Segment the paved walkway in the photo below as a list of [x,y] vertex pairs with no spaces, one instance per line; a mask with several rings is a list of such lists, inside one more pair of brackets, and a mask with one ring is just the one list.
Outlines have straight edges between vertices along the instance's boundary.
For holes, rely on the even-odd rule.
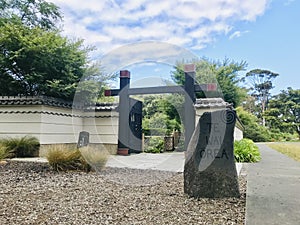
[[[129,156],[118,156],[118,155],[110,157],[110,158],[105,166],[112,167],[117,167],[122,168],[124,167],[138,169],[148,169],[165,171],[178,172],[183,172],[184,170],[185,157],[184,152],[173,152],[169,153],[157,154],[145,153],[133,154]],[[238,175],[240,172],[242,167],[242,163],[236,163],[236,167]]]
[[[107,167],[127,168],[138,169],[148,169],[164,171],[177,172],[183,172],[184,168],[185,157],[184,152],[169,152],[171,153],[156,154],[146,153],[132,154],[129,156],[111,155],[108,160],[106,164]],[[47,158],[40,158],[15,158],[10,160],[15,161],[24,161],[43,162],[47,162]],[[238,175],[240,172],[242,167],[242,163],[236,163],[236,167]]]
[[178,172],[182,172],[184,168],[184,163],[185,157],[183,152],[173,152],[169,153],[155,154],[147,153],[131,154],[130,156],[126,156],[114,155],[110,157],[106,165],[108,167],[113,167],[124,168],[124,167],[136,169],[148,169],[166,171]]
[[282,225],[287,224],[300,225],[300,163],[270,148],[263,144],[258,144],[261,153],[262,159],[259,163],[246,165],[248,177],[246,207],[246,225],[264,225],[274,224]]

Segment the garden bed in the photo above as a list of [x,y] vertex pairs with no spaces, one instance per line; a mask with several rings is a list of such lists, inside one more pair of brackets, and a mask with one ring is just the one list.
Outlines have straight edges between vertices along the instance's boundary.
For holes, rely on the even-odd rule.
[[241,198],[207,199],[201,199],[197,200],[189,197],[183,193],[183,174],[179,173],[145,170],[117,168],[106,168],[101,173],[92,172],[88,173],[82,172],[66,172],[56,173],[50,170],[47,163],[19,162],[11,161],[5,164],[0,164],[0,224],[129,224],[244,224],[246,199],[246,178],[243,174],[239,178]]

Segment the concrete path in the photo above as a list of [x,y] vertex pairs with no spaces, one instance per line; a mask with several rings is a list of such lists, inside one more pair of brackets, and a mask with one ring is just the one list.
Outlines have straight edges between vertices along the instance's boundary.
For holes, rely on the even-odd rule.
[[270,148],[263,144],[258,144],[261,153],[262,159],[259,163],[251,164],[247,165],[246,168],[248,176],[246,207],[246,225],[265,225],[274,224],[282,225],[287,224],[300,225],[300,163]]
[[126,156],[114,155],[110,157],[106,165],[108,167],[114,167],[123,168],[125,167],[135,169],[148,169],[165,171],[178,172],[182,172],[184,168],[185,157],[183,152],[172,152],[170,153],[155,154],[147,153],[131,154],[130,156]]
[[[170,153],[155,154],[147,153],[132,154],[129,156],[120,156],[116,155],[110,157],[106,165],[107,167],[113,167],[124,168],[124,167],[136,169],[148,169],[165,171],[178,172],[183,172],[184,170],[185,157],[184,152],[172,152]],[[239,163],[236,163],[237,172],[239,175],[243,164]]]
[[[106,164],[107,167],[127,168],[138,169],[148,169],[165,171],[176,172],[183,172],[184,168],[185,158],[184,152],[172,152],[168,153],[156,154],[146,153],[132,154],[129,156],[111,155],[108,160]],[[47,162],[47,158],[15,158],[11,161],[22,161],[43,162]],[[237,162],[236,164],[237,173],[240,174],[241,169],[243,164]]]

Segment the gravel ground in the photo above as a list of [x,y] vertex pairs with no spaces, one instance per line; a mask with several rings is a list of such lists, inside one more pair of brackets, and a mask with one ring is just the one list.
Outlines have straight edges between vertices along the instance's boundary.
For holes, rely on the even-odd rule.
[[208,199],[203,198],[198,200],[189,197],[183,193],[183,174],[149,170],[107,168],[99,173],[93,172],[89,173],[77,172],[56,173],[51,171],[45,163],[15,162],[10,162],[0,165],[0,224],[104,224],[222,224],[244,224],[245,216],[246,192],[246,178],[243,174],[239,179],[242,198]]

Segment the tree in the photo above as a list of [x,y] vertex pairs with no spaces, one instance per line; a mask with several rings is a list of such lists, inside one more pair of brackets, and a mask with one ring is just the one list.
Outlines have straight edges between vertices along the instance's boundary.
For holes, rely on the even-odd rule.
[[59,10],[59,7],[52,3],[41,0],[1,0],[0,5],[0,17],[3,20],[16,21],[20,20],[24,25],[30,27],[30,28],[35,27],[39,27],[47,30],[51,29],[55,29],[57,24],[61,21],[62,17]]
[[244,138],[247,138],[252,140],[255,142],[263,142],[270,141],[272,137],[267,128],[260,125],[259,126],[258,119],[255,115],[254,115],[248,112],[241,107],[238,107],[236,110],[239,118],[244,126],[245,129],[244,130],[243,134]]
[[108,82],[115,79],[118,75],[117,73],[111,74],[105,74],[100,71],[101,66],[100,62],[94,62],[92,65],[88,66],[85,70],[84,75],[81,80],[76,89],[76,95],[74,100],[76,101],[80,101],[81,103],[80,104],[100,102],[115,102],[115,98],[112,96],[104,96],[104,94],[105,90],[109,89],[109,87]]
[[150,95],[140,98],[143,102],[143,129],[146,134],[149,134],[152,130],[151,134],[161,135],[170,134],[174,130],[181,131],[181,122],[178,110],[180,111],[180,108],[183,102],[183,98],[181,96],[173,95]]
[[[210,61],[206,59],[203,59],[192,62],[196,65],[196,81],[198,84],[205,83],[218,83],[218,91],[213,93],[203,93],[197,94],[197,97],[223,97],[226,102],[232,103],[235,107],[241,104],[246,95],[246,91],[238,85],[240,80],[239,77],[238,72],[244,70],[246,66],[246,62],[243,61],[239,63],[226,59],[222,62],[218,61]],[[175,71],[172,72],[172,77],[175,82],[180,85],[184,85],[184,78],[183,63],[178,63],[175,68]]]
[[271,99],[269,105],[269,109],[265,113],[266,118],[268,118],[268,125],[272,128],[279,128],[281,132],[297,133],[300,140],[300,89],[295,90],[291,88],[286,89],[288,90],[284,90],[279,94],[275,96]]
[[263,116],[265,111],[267,107],[268,100],[270,96],[270,90],[274,87],[272,82],[279,74],[272,72],[268,70],[259,69],[255,69],[246,73],[246,75],[243,79],[243,81],[248,83],[250,86],[251,95],[255,97],[261,106],[261,111],[262,123],[264,127],[265,125],[265,117]]
[[0,89],[3,95],[46,95],[68,99],[72,98],[75,92],[77,83],[85,73],[87,61],[87,54],[92,48],[84,48],[82,40],[70,41],[66,38],[61,36],[57,31],[46,31],[38,27],[29,28],[19,21],[8,21],[2,23],[0,27],[0,50],[2,54],[0,56]]
[[249,112],[254,115],[258,117],[259,115],[260,107],[256,104],[256,100],[255,97],[251,96],[252,95],[247,95],[241,105],[247,112]]
[[83,40],[70,40],[60,35],[57,25],[62,17],[57,6],[43,0],[4,0],[0,2],[0,67],[0,94],[5,95],[44,95],[62,98],[69,100],[73,98],[75,92],[77,89],[78,95],[82,95],[84,101],[96,101],[103,92],[108,80],[111,80],[116,75],[107,75],[101,73],[99,64],[94,64],[88,67],[88,54],[93,48],[83,46]]

